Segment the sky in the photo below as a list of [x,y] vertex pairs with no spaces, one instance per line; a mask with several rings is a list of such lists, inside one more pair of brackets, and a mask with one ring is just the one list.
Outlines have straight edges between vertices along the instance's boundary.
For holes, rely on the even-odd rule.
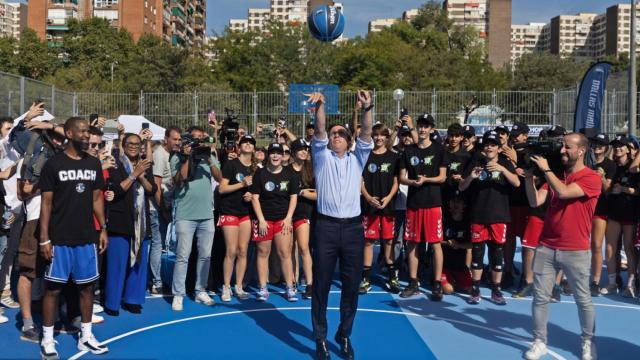
[[[524,24],[530,22],[547,22],[556,15],[571,15],[580,12],[586,12],[603,13],[608,6],[619,3],[629,3],[630,0],[512,0],[512,24]],[[418,7],[428,0],[341,0],[345,8],[346,25],[345,35],[350,38],[360,35],[366,35],[369,21],[373,19],[382,18],[400,17],[405,10]],[[270,0],[207,0],[207,24],[208,34],[214,32],[221,33],[231,18],[247,19],[247,8],[269,8]]]

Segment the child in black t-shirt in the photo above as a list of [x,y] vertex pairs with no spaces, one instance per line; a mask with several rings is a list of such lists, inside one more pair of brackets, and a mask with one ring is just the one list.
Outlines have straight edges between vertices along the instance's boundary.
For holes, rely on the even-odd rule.
[[472,285],[471,273],[469,268],[471,251],[470,228],[468,219],[465,215],[465,209],[466,205],[462,196],[458,193],[452,195],[448,201],[448,210],[445,214],[444,219],[444,240],[442,243],[443,255],[444,259],[443,264],[443,272],[441,280],[443,290],[445,294],[451,294],[455,290],[469,293]]
[[388,271],[389,278],[385,285],[386,289],[394,294],[400,292],[399,286],[394,264],[393,244],[395,227],[394,222],[395,218],[394,211],[395,196],[398,190],[398,165],[399,157],[397,153],[387,149],[387,145],[390,133],[385,126],[381,124],[373,127],[372,133],[374,147],[363,170],[361,190],[362,194],[361,201],[365,239],[363,277],[359,290],[360,294],[366,294],[371,288],[370,276],[373,259],[373,247],[376,240],[381,239],[385,263]]
[[489,257],[493,272],[492,281],[492,300],[499,305],[505,305],[506,301],[503,296],[500,287],[503,264],[503,251],[502,246],[506,240],[506,224],[510,221],[509,204],[509,193],[511,188],[519,186],[520,181],[511,162],[499,156],[500,137],[495,131],[488,131],[482,138],[483,156],[474,159],[465,172],[464,180],[460,183],[459,190],[470,192],[471,204],[470,218],[471,224],[472,256],[472,266],[473,283],[471,295],[467,301],[471,304],[478,304],[481,300],[479,286],[483,270],[484,244],[487,240],[490,251]]

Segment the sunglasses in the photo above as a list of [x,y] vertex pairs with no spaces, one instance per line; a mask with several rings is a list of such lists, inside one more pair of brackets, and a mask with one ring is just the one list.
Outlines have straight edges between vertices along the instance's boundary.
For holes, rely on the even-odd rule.
[[105,147],[105,142],[101,142],[99,143],[89,143],[89,148],[96,149],[100,149]]
[[335,131],[333,131],[330,133],[330,137],[337,137],[335,136],[341,137],[348,140],[350,136],[346,129],[339,129]]
[[286,154],[291,154],[291,151],[289,150],[284,150],[283,153]]

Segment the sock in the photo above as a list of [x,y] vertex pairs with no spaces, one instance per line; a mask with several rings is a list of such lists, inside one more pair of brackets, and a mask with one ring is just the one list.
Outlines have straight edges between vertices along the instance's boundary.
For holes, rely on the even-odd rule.
[[22,330],[24,331],[33,327],[34,327],[34,323],[32,318],[23,318],[23,325]]
[[92,333],[92,323],[90,322],[88,323],[81,323],[81,328],[82,338],[84,339],[88,339],[91,337]]
[[43,333],[42,342],[53,341],[53,337],[54,327],[52,326],[43,326]]
[[608,279],[609,285],[617,284],[616,283],[616,274],[610,274],[608,275]]
[[480,292],[479,288],[480,286],[481,280],[473,280],[472,283],[472,293],[474,293],[475,294]]
[[364,266],[363,271],[363,278],[368,280],[370,278],[371,272],[371,267],[369,266]]
[[411,278],[410,281],[410,285],[420,286],[419,285],[419,283],[417,278]]

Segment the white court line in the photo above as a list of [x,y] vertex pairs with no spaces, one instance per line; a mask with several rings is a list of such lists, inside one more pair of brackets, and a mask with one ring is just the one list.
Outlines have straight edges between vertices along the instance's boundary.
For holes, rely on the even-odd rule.
[[[105,345],[136,334],[157,328],[200,319],[247,313],[275,311],[283,312],[284,311],[290,311],[311,310],[311,307],[286,307],[282,308],[253,309],[245,310],[239,310],[221,313],[203,315],[180,319],[152,325],[127,332],[104,341],[100,344]],[[460,324],[481,329],[499,334],[510,338],[526,345],[531,345],[531,342],[527,339],[507,332],[480,325],[465,322],[458,320],[454,320],[433,315],[423,315],[411,312],[407,313],[399,311],[359,308],[358,312],[378,313],[407,316],[417,317],[425,319],[446,321],[447,322]],[[548,354],[557,360],[567,360],[567,359],[548,348]],[[73,355],[69,360],[76,360],[88,353],[87,351],[82,351]],[[341,310],[337,307],[328,307],[327,310],[336,311]]]
[[[161,295],[153,295],[147,296],[144,298],[148,299],[163,298],[169,297],[173,297],[173,295],[165,294]],[[385,291],[369,291],[367,294],[379,295],[380,294],[391,294]],[[285,292],[270,292],[270,294],[278,294],[283,295],[287,293]],[[330,291],[331,294],[340,294],[341,292],[342,291]],[[246,292],[249,294],[255,295],[258,293],[254,292]],[[209,295],[218,295],[216,292],[216,294],[209,292]]]

